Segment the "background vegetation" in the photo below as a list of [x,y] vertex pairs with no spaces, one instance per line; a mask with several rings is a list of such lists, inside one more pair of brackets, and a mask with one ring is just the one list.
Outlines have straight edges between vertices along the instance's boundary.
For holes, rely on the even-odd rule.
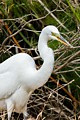
[[[45,85],[34,92],[28,104],[28,111],[32,116],[36,118],[36,120],[40,120],[39,117],[41,117],[41,120],[75,120],[79,120],[80,108],[80,1],[78,0],[0,0],[0,62],[2,62],[6,59],[15,54],[19,52],[25,52],[29,54],[34,58],[37,65],[40,66],[42,63],[41,59],[37,55],[34,49],[38,46],[37,45],[39,34],[43,27],[51,24],[56,26],[64,37],[65,38],[73,45],[72,49],[68,48],[56,41],[52,42],[47,43],[53,50],[54,48],[55,58],[55,63],[53,72],[49,80]],[[17,117],[17,119],[22,119],[22,117]]]

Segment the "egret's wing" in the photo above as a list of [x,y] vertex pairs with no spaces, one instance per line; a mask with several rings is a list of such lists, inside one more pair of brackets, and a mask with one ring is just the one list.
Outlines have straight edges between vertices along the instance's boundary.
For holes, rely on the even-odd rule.
[[[17,54],[11,57],[2,63],[0,65],[0,99],[2,99],[7,98],[15,92],[22,84],[20,83],[21,81],[19,80],[22,80],[23,81],[23,85],[24,83],[24,79],[28,81],[28,76],[30,77],[28,73],[33,69],[33,72],[36,68],[35,67],[35,63],[33,59],[28,55],[25,53],[21,53]],[[25,76],[24,74],[25,72]]]
[[19,81],[17,81],[17,78],[12,74],[14,73],[6,72],[1,74],[0,75],[0,100],[6,98],[7,98],[11,95],[16,91],[17,88],[18,90],[19,85]]
[[17,82],[18,84],[17,78],[14,73],[14,72],[10,70],[12,69],[13,71],[13,64],[14,60],[11,58],[13,57],[10,58],[6,60],[2,63],[0,65],[0,100],[6,98],[7,98],[16,91],[16,90],[18,86],[18,85]]

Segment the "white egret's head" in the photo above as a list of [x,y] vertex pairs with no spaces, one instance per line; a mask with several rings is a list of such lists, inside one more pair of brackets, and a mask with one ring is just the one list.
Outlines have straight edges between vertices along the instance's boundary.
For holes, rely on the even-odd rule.
[[48,37],[48,39],[57,40],[66,45],[67,46],[73,47],[68,41],[61,36],[59,31],[58,30],[55,26],[50,25],[46,27],[43,29],[43,31]]

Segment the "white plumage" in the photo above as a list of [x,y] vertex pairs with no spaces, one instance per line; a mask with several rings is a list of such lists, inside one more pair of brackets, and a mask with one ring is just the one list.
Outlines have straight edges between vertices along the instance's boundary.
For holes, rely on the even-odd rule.
[[69,46],[71,46],[67,41],[60,36],[58,29],[54,26],[48,25],[50,26],[44,27],[39,37],[38,48],[38,49],[43,60],[44,61],[43,64],[39,70],[36,69],[35,61],[34,61],[32,57],[25,53],[20,53],[13,56],[6,60],[2,63],[0,65],[0,109],[3,110],[7,110],[8,114],[8,120],[10,120],[11,114],[14,111],[19,113],[23,113],[24,115],[24,119],[26,119],[27,115],[27,103],[32,92],[36,89],[40,87],[46,83],[51,74],[53,69],[54,59],[54,54],[51,48],[50,49],[47,45],[48,40],[53,39],[58,40],[63,43]]

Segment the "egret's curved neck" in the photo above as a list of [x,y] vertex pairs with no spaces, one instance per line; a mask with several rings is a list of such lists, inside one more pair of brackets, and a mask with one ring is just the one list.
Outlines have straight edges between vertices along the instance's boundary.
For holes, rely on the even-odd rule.
[[47,46],[48,39],[47,36],[42,33],[41,32],[39,39],[38,45],[38,49],[40,53],[41,58],[42,56],[43,61],[44,61],[42,66],[41,67],[37,72],[38,81],[36,81],[36,88],[40,87],[46,83],[50,76],[52,72],[53,68],[54,59],[54,55],[52,49]]
[[54,61],[54,57],[53,50],[50,48],[49,48],[47,44],[48,40],[48,36],[43,33],[41,33],[39,37],[38,46],[38,48],[40,55],[44,62],[52,63],[51,62],[53,63]]
[[46,60],[46,56],[49,55],[47,53],[49,48],[48,48],[47,44],[48,40],[47,36],[42,33],[41,33],[39,37],[38,45],[38,49],[41,57],[43,60]]

